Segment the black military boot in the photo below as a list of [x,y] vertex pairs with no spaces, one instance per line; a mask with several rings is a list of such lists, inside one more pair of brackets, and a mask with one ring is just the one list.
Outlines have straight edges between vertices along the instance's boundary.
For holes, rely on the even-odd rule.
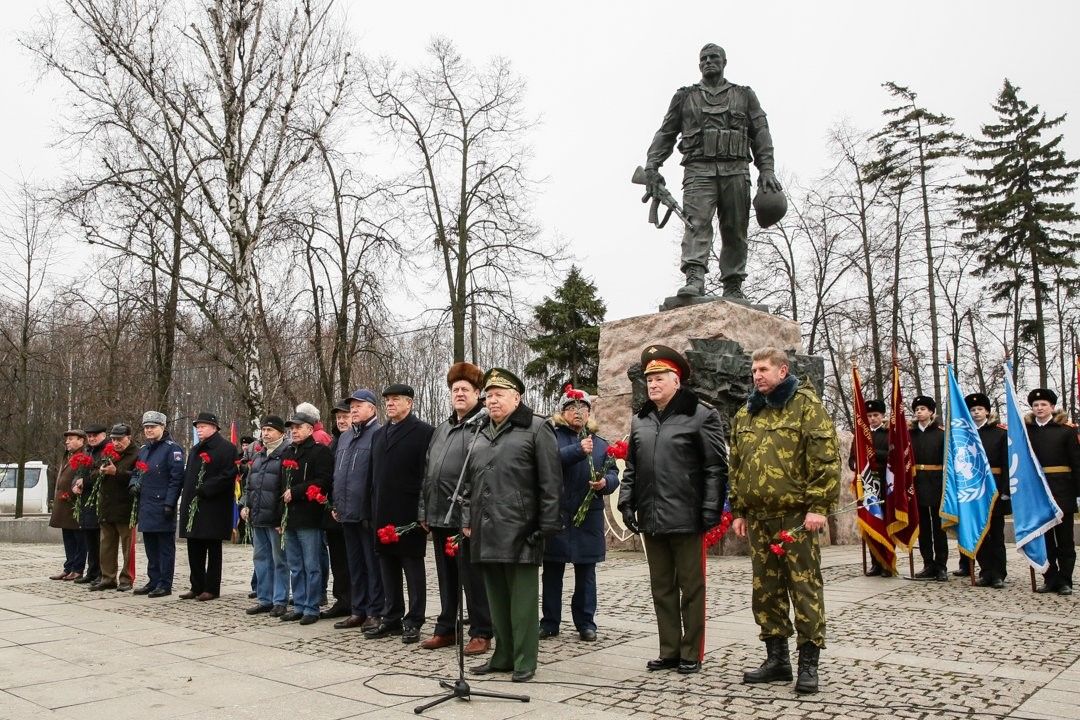
[[765,640],[767,654],[767,658],[758,669],[744,672],[743,682],[750,684],[783,681],[789,683],[792,679],[792,670],[790,662],[787,638],[779,637],[770,637]]
[[812,694],[818,692],[818,664],[820,649],[809,641],[799,646],[798,675],[794,690],[800,694]]
[[725,298],[737,300],[745,300],[746,298],[742,290],[742,281],[740,280],[731,281],[730,279],[723,282],[723,297]]
[[685,285],[677,291],[677,296],[682,297],[699,297],[704,295],[704,268],[697,266],[690,266],[684,273],[687,281]]

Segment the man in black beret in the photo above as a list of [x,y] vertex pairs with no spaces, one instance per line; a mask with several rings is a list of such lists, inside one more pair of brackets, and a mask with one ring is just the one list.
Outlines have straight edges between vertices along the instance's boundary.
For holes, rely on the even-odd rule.
[[919,548],[924,564],[923,569],[914,576],[917,580],[930,580],[947,581],[948,539],[942,527],[940,508],[943,489],[943,472],[945,437],[944,429],[935,421],[936,401],[931,396],[919,395],[912,402],[913,418],[909,429],[914,460],[916,494],[919,506]]
[[91,471],[83,478],[77,478],[73,485],[73,493],[82,497],[81,508],[78,519],[80,531],[87,551],[86,571],[82,578],[74,579],[74,583],[95,585],[101,579],[100,556],[100,530],[97,506],[98,484],[102,476],[99,471],[106,461],[103,452],[107,443],[108,427],[99,423],[92,423],[83,428],[87,441],[86,451],[90,454],[93,462]]
[[[995,481],[999,496],[993,507],[987,532],[976,556],[980,571],[976,586],[1003,589],[1006,575],[1006,556],[1004,531],[1005,515],[1010,513],[1008,466],[1008,441],[1006,428],[991,419],[992,403],[985,393],[970,393],[964,399],[976,426]],[[966,575],[970,570],[969,559],[962,555],[962,567]]]
[[[408,385],[397,383],[384,388],[383,395],[387,424],[375,431],[372,438],[370,472],[374,500],[373,511],[376,528],[417,525],[417,510],[423,478],[426,453],[434,428],[416,417],[413,411],[414,389]],[[364,633],[368,639],[400,634],[404,643],[418,643],[426,612],[426,583],[424,558],[427,544],[425,532],[418,527],[391,544],[381,542],[375,547],[378,554],[385,600],[379,624]],[[408,607],[406,611],[403,581],[408,587]]]
[[1044,575],[1044,583],[1036,592],[1072,595],[1072,576],[1075,564],[1074,522],[1077,509],[1077,498],[1080,494],[1080,449],[1075,428],[1067,421],[1065,412],[1056,410],[1057,396],[1051,389],[1037,388],[1029,393],[1028,400],[1032,413],[1025,418],[1027,432],[1032,449],[1042,468],[1054,499],[1063,512],[1062,522],[1044,534],[1049,568]]

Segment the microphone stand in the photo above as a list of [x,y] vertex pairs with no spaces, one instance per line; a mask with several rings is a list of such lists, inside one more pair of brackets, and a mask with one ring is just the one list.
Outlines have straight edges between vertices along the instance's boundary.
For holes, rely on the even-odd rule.
[[[530,701],[530,696],[472,690],[465,678],[464,661],[464,621],[463,610],[465,601],[463,589],[463,581],[459,570],[456,590],[458,598],[458,609],[456,621],[456,643],[458,667],[458,677],[455,681],[439,680],[440,687],[450,691],[427,703],[414,708],[414,714],[420,714],[431,708],[456,698],[468,701],[473,697],[483,697],[496,699],[515,700],[525,703]],[[487,422],[486,418],[475,431],[453,493],[450,499],[450,507],[443,522],[448,526],[454,510],[462,505],[461,491],[466,470],[477,440]],[[461,562],[468,562],[467,558],[462,558]],[[455,555],[454,562],[459,559]]]

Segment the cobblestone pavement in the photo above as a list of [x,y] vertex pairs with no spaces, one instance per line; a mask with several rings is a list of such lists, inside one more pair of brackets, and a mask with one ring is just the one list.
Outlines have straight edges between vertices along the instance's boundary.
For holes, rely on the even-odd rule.
[[[537,679],[525,685],[470,679],[474,690],[529,693],[531,703],[476,698],[470,703],[454,700],[424,714],[436,718],[644,718],[813,718],[1080,718],[1080,600],[1031,594],[1026,566],[1017,558],[1011,560],[1009,586],[1001,591],[970,587],[966,579],[926,583],[862,577],[858,547],[832,547],[824,550],[829,646],[822,654],[822,692],[810,699],[795,695],[787,684],[743,686],[741,672],[760,663],[763,653],[749,609],[749,563],[745,557],[708,558],[707,653],[701,675],[645,672],[644,662],[656,656],[656,642],[644,555],[614,552],[599,570],[599,640],[594,643],[579,642],[566,607],[561,635],[542,642]],[[156,600],[44,579],[60,567],[63,549],[52,545],[0,545],[0,719],[77,718],[81,720],[260,718],[406,718],[423,699],[441,692],[435,680],[454,676],[457,661],[453,650],[425,651],[394,638],[367,641],[356,631],[335,631],[328,620],[307,627],[243,613],[251,568],[249,547],[226,546],[223,598],[205,603],[168,598]],[[438,595],[431,566],[427,632],[437,611]],[[181,543],[178,570],[182,577],[185,554]]]

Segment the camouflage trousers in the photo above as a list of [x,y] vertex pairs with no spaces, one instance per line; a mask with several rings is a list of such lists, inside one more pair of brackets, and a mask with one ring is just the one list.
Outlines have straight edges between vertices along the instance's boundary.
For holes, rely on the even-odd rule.
[[[822,649],[825,645],[825,611],[818,539],[818,534],[801,531],[793,534],[795,542],[783,543],[783,556],[772,553],[769,545],[779,542],[778,535],[781,530],[790,530],[802,524],[805,513],[800,512],[783,516],[747,517],[748,534],[753,573],[752,590],[752,609],[762,640],[772,637],[790,637],[797,631],[797,645],[810,642]],[[794,606],[794,630],[788,611]]]

